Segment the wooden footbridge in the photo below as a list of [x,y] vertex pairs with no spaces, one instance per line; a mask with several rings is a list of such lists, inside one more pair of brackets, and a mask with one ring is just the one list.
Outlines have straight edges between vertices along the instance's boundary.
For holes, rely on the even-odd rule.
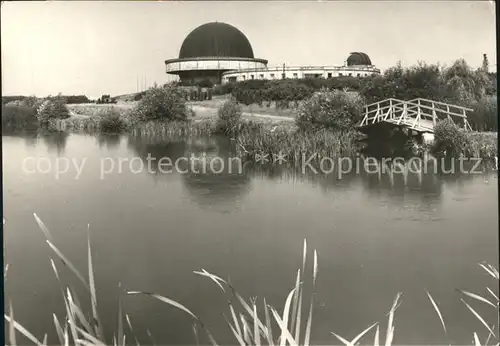
[[391,98],[364,106],[364,117],[362,121],[358,126],[362,130],[373,125],[384,123],[409,129],[421,133],[434,133],[434,128],[437,122],[446,119],[451,119],[454,123],[468,131],[472,129],[467,120],[467,112],[473,111],[472,109],[460,106],[435,101],[427,99],[419,98],[407,101]]

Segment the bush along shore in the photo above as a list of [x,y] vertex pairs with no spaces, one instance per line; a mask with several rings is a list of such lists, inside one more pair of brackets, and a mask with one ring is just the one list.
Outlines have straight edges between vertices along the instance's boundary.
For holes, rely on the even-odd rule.
[[[173,308],[179,309],[192,318],[193,324],[193,336],[197,344],[206,344],[217,345],[216,334],[209,330],[200,317],[183,304],[166,296],[154,293],[137,291],[130,287],[119,287],[120,295],[118,301],[118,324],[116,330],[111,334],[103,332],[96,292],[89,225],[88,232],[88,275],[84,275],[58,247],[49,229],[35,213],[35,219],[46,238],[47,243],[53,253],[51,265],[62,292],[62,303],[65,307],[65,316],[52,315],[57,336],[61,345],[125,345],[133,338],[135,345],[141,345],[134,331],[130,317],[124,309],[123,299],[132,299],[139,295],[148,297]],[[298,269],[295,281],[291,286],[282,310],[270,305],[265,299],[244,299],[228,281],[203,269],[193,273],[212,281],[220,288],[220,293],[228,297],[229,307],[227,323],[236,343],[242,346],[249,345],[310,345],[315,336],[311,334],[319,269],[319,257],[316,251],[312,252],[312,268],[308,268],[307,259],[311,257],[308,251],[307,242],[303,241],[302,266]],[[498,293],[487,286],[483,295],[459,289],[457,296],[478,322],[478,331],[471,330],[472,345],[499,345],[498,322],[485,320],[481,315],[482,308],[498,309],[499,305]],[[350,341],[333,330],[331,332],[332,342],[336,341],[346,345],[368,344],[379,345],[382,341],[387,346],[392,345],[396,331],[396,312],[402,302],[402,293],[398,292],[387,315],[387,327],[385,333],[378,321],[368,326],[359,326],[363,330]],[[11,346],[18,345],[17,337],[21,335],[36,345],[47,345],[47,334],[41,339],[31,333],[20,322],[15,320],[13,306],[9,303],[4,316],[6,323],[6,339]],[[91,311],[87,311],[77,298],[73,288],[64,284],[68,281],[60,270],[64,265],[88,292],[88,300],[91,304]],[[434,310],[436,323],[441,325],[443,332],[443,342],[450,343],[445,321],[437,303],[429,291],[423,291],[422,295],[427,296],[429,309]],[[484,262],[478,265],[492,278],[492,284],[497,285],[500,277],[497,268]]]
[[[11,101],[2,106],[2,126],[22,129],[30,127],[40,127],[64,131],[117,133],[126,132],[143,136],[162,136],[179,135],[183,136],[220,134],[231,137],[236,142],[238,155],[245,158],[253,158],[257,155],[266,155],[271,158],[284,154],[291,162],[299,161],[303,155],[315,155],[316,160],[326,157],[352,156],[361,152],[366,145],[363,135],[356,130],[356,125],[361,121],[363,105],[390,97],[405,99],[421,97],[448,102],[473,108],[469,121],[474,131],[466,132],[446,119],[436,125],[434,145],[427,147],[407,138],[403,145],[415,154],[430,151],[434,156],[453,157],[479,157],[492,162],[497,156],[497,128],[496,74],[487,73],[481,69],[474,71],[461,59],[448,68],[423,64],[405,69],[398,65],[389,69],[382,75],[365,78],[343,78],[328,80],[302,80],[248,81],[216,87],[213,92],[220,94],[230,92],[232,96],[220,105],[216,117],[196,118],[188,103],[189,96],[186,89],[174,83],[154,87],[141,94],[141,98],[133,106],[111,105],[99,105],[76,107],[69,111],[64,97],[60,96],[39,99],[32,97]],[[296,110],[295,122],[274,125],[245,119],[242,115],[242,105],[258,104],[273,102],[278,107],[288,107],[291,103]]]

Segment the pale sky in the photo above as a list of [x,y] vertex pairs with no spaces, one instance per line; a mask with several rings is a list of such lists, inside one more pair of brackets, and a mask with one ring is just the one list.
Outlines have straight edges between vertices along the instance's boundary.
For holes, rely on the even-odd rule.
[[136,91],[138,77],[140,84],[163,83],[173,79],[165,73],[164,60],[177,57],[183,40],[190,31],[207,22],[217,21],[229,23],[241,30],[251,42],[256,57],[270,60],[268,65],[342,65],[350,52],[359,51],[367,53],[375,65],[383,70],[400,62],[406,67],[421,61],[449,65],[458,58],[464,58],[473,68],[481,65],[483,52],[488,55],[491,70],[496,70],[496,43],[495,10],[493,1],[340,1],[304,2],[300,1],[244,2],[231,1],[187,2],[110,2],[84,1],[41,2],[25,1],[21,2],[2,2],[1,16],[2,80],[2,95],[16,95],[83,94],[93,98],[105,94],[117,95]]

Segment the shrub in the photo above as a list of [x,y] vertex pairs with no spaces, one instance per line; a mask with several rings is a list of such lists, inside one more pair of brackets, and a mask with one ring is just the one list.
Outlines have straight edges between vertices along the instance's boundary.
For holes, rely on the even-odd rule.
[[471,106],[475,110],[468,115],[468,120],[472,128],[478,131],[498,131],[498,110],[497,95],[487,95]]
[[172,85],[168,85],[160,87],[154,87],[146,91],[143,97],[139,102],[135,110],[135,116],[141,121],[161,120],[170,121],[186,121],[190,112],[185,101],[184,92],[179,88]]
[[230,82],[228,83],[217,85],[213,88],[213,95],[222,95],[231,94],[234,89],[236,85],[236,83]]
[[2,128],[20,129],[32,126],[34,127],[38,125],[38,121],[36,115],[37,112],[35,107],[24,106],[6,105],[2,107],[1,113],[2,121]]
[[446,119],[436,123],[434,130],[434,143],[432,151],[435,155],[440,156],[446,155],[447,157],[466,155],[468,147],[470,147],[469,140],[465,131],[457,126],[451,119]]
[[298,127],[304,130],[325,128],[343,131],[350,129],[359,121],[361,115],[363,104],[363,100],[358,93],[352,92],[335,91],[331,92],[321,93],[316,94],[308,100],[304,101],[299,108],[296,123]]
[[218,116],[216,126],[216,130],[227,134],[233,134],[237,132],[239,127],[240,122],[242,113],[240,105],[236,101],[232,100],[227,100],[229,101],[224,102],[218,110]]
[[49,97],[41,103],[37,110],[37,118],[41,125],[47,125],[50,119],[65,119],[70,116],[69,112],[66,106],[66,100],[61,96]]
[[117,110],[113,109],[108,109],[105,115],[104,113],[99,123],[99,131],[107,133],[119,133],[125,130],[127,126],[127,123]]

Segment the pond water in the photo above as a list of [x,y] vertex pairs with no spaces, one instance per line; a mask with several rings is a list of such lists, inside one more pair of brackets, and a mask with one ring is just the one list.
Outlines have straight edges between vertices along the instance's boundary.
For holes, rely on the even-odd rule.
[[[377,320],[384,331],[388,312],[397,293],[402,292],[402,302],[395,316],[395,344],[470,344],[475,331],[483,341],[488,333],[460,300],[457,288],[485,295],[487,285],[498,294],[496,283],[478,266],[479,262],[498,263],[498,194],[496,173],[444,176],[426,173],[421,178],[365,174],[357,174],[338,179],[331,175],[301,173],[284,167],[260,165],[245,166],[241,173],[195,173],[138,171],[148,156],[177,158],[192,154],[230,158],[232,144],[221,138],[202,138],[185,141],[161,140],[123,136],[93,136],[59,133],[3,136],[3,188],[5,260],[10,266],[5,288],[6,299],[12,302],[16,319],[40,339],[49,332],[49,341],[56,342],[52,313],[62,318],[64,309],[58,284],[50,265],[50,258],[54,257],[33,217],[35,211],[52,233],[55,243],[83,273],[87,273],[87,224],[90,228],[99,309],[106,333],[110,336],[116,327],[118,284],[127,290],[138,290],[158,293],[178,301],[200,316],[220,344],[235,344],[222,314],[228,316],[227,299],[213,282],[192,272],[203,269],[229,279],[244,298],[257,296],[282,311],[286,297],[295,284],[296,270],[301,267],[303,240],[307,239],[309,251],[308,274],[312,271],[312,250],[317,249],[319,267],[312,330],[312,342],[316,344],[339,344],[330,331],[350,339]],[[195,344],[191,319],[184,313],[147,297],[125,296],[122,303],[141,343],[150,344],[149,330],[156,344]],[[439,305],[448,329],[448,340],[424,290],[430,292]],[[82,302],[89,300],[76,279],[58,263],[65,280],[75,287]],[[485,319],[494,324],[496,312],[485,304],[471,302]],[[55,165],[63,158],[73,160],[67,172],[56,176]],[[120,172],[115,161],[127,159]],[[373,342],[373,331],[365,342]]]

